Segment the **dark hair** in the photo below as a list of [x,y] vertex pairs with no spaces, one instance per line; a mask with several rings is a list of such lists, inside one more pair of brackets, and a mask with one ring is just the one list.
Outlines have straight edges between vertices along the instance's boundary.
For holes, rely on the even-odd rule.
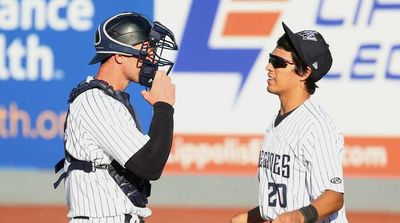
[[[289,39],[288,35],[284,34],[278,39],[277,43],[277,47],[285,50],[291,53],[293,60],[295,63],[295,70],[294,68],[295,73],[301,76],[303,76],[307,70],[308,65],[303,61],[300,58],[295,51],[293,46]],[[312,80],[311,75],[305,80],[305,85],[307,92],[311,95],[313,94],[318,87],[315,82],[315,81]]]

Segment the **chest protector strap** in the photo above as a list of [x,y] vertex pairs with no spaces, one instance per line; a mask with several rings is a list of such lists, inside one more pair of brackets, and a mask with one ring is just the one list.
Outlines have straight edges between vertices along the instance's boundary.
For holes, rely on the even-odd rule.
[[[57,188],[62,179],[66,178],[71,170],[81,170],[87,173],[96,171],[96,169],[107,169],[110,175],[133,204],[138,207],[145,207],[148,202],[147,198],[150,196],[151,186],[149,180],[137,176],[121,166],[119,163],[114,160],[108,165],[94,165],[94,163],[90,161],[85,161],[76,159],[65,149],[65,158],[60,160],[55,166],[55,172],[57,173],[63,168],[65,159],[67,159],[70,163],[68,170],[64,172],[54,184],[54,188]],[[127,108],[135,122],[138,129],[142,131],[134,110],[130,103],[129,94],[122,91],[116,91],[106,82],[101,80],[93,79],[89,81],[84,81],[71,91],[69,98],[68,103],[72,103],[81,93],[94,88],[98,88],[111,97],[119,101]],[[66,129],[66,123],[65,121],[64,130]]]

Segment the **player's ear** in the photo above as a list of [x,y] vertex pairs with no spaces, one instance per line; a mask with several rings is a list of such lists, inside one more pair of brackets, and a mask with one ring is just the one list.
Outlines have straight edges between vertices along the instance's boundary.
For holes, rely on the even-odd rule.
[[116,63],[121,64],[122,64],[123,60],[124,60],[124,56],[120,54],[115,54],[112,56]]
[[312,71],[311,72],[311,68],[307,66],[306,71],[305,69],[301,75],[299,75],[299,77],[300,81],[304,81],[310,76]]

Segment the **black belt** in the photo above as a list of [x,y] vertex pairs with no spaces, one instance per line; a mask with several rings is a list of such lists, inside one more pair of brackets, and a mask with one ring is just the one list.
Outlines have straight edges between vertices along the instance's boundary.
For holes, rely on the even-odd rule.
[[[129,223],[132,217],[133,216],[129,214],[125,214],[125,218],[124,222],[127,223]],[[73,217],[73,219],[82,219],[89,220],[89,217],[85,216],[75,216],[77,217]],[[144,223],[144,219],[140,217],[139,218],[140,222],[138,223]]]

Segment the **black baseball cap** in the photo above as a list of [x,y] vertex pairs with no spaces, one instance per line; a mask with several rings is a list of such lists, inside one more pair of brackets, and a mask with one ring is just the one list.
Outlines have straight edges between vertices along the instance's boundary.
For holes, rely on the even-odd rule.
[[305,30],[295,33],[294,33],[288,28],[284,22],[282,22],[283,28],[285,32],[288,36],[297,54],[303,62],[304,62],[311,68],[312,72],[310,77],[316,82],[320,80],[330,69],[332,64],[332,56],[330,51],[329,46],[325,41],[322,35],[318,32],[314,30]]

